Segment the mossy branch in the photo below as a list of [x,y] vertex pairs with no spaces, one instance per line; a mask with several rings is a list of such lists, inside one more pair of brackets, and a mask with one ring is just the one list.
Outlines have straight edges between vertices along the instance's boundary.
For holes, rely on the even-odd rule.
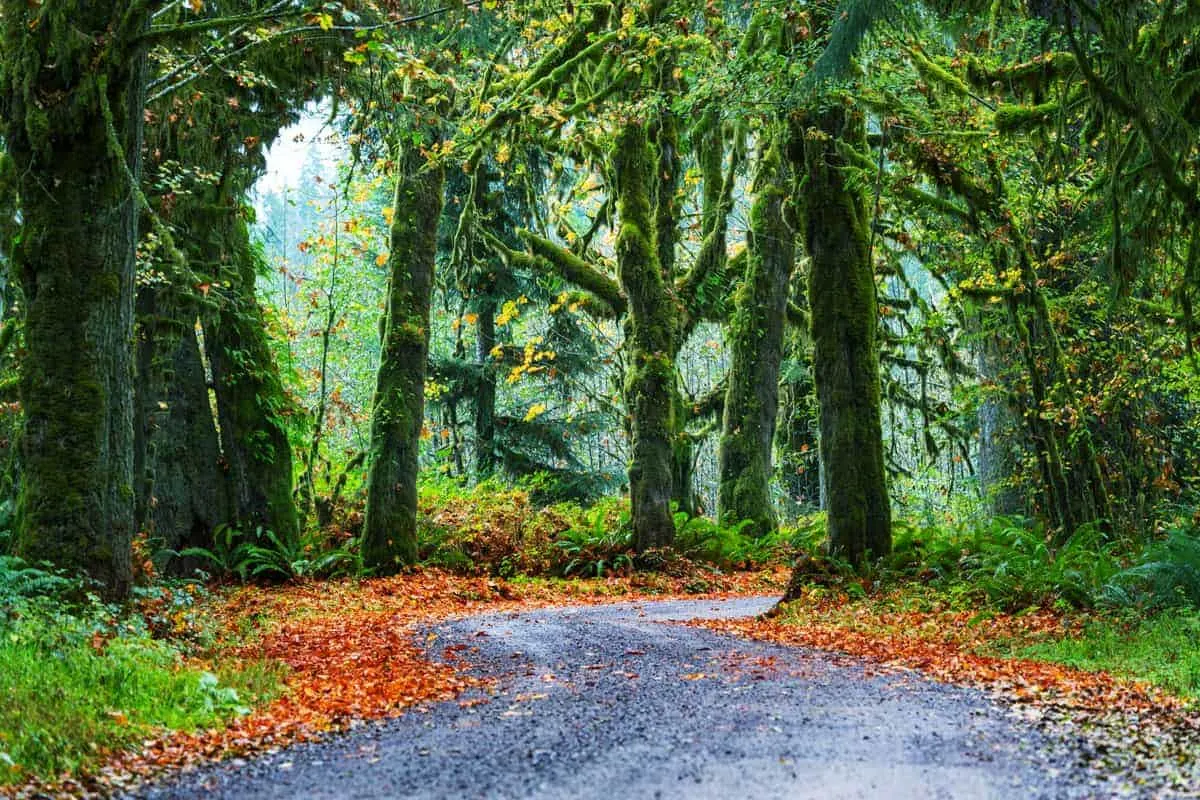
[[523,267],[559,276],[582,289],[609,308],[597,316],[608,317],[620,317],[626,312],[627,303],[616,282],[573,253],[543,238],[524,230],[518,231],[518,235],[530,245],[532,252],[524,252],[510,248],[489,231],[480,229],[479,233],[483,241],[511,267]]
[[991,68],[976,57],[969,58],[967,64],[967,80],[974,86],[985,91],[992,89],[996,84],[1022,88],[1030,92],[1045,88],[1051,83],[1067,76],[1076,69],[1077,63],[1074,55],[1069,52],[1053,52],[1040,55],[1028,61],[1012,65]]

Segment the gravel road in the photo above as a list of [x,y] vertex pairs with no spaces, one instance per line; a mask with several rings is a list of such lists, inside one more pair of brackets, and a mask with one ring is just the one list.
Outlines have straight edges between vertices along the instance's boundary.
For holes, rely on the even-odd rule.
[[979,691],[933,683],[910,672],[885,671],[857,659],[730,638],[670,622],[696,618],[752,615],[768,608],[770,599],[739,599],[726,601],[648,602],[475,617],[438,626],[432,652],[456,645],[479,673],[500,678],[493,690],[411,712],[396,720],[362,725],[345,734],[255,759],[202,768],[140,792],[140,798],[475,798],[922,798],[1055,798],[1108,797],[1129,792],[1155,796],[1152,789],[1122,789],[1088,770],[1070,740],[1033,728]]

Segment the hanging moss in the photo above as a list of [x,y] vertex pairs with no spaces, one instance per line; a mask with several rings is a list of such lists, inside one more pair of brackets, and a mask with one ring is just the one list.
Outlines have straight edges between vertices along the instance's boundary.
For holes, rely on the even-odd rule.
[[417,559],[416,527],[418,454],[424,415],[424,386],[429,334],[430,308],[437,240],[437,224],[443,204],[443,169],[429,163],[416,146],[406,146],[396,159],[397,174],[390,239],[388,299],[383,323],[382,353],[372,407],[371,432],[368,458],[367,505],[362,542],[363,563],[380,574],[388,574]]
[[781,155],[783,131],[777,126],[765,134],[755,182],[756,197],[751,210],[745,273],[735,297],[735,310],[728,328],[731,358],[719,455],[718,518],[726,525],[752,520],[748,533],[761,536],[775,529],[776,523],[770,491],[772,450],[778,406],[778,386],[788,294],[788,281],[795,258],[793,226],[787,195],[789,172]]
[[820,450],[831,554],[855,564],[889,553],[891,546],[891,519],[883,455],[875,283],[869,252],[868,215],[863,196],[848,184],[844,148],[865,148],[865,126],[862,116],[837,103],[813,117],[801,144],[806,180],[800,215],[810,262],[809,287],[814,373],[819,408]]
[[671,544],[675,534],[670,506],[673,490],[673,439],[676,433],[674,391],[675,315],[669,312],[673,305],[658,260],[649,190],[655,172],[644,123],[632,119],[623,125],[616,136],[611,159],[616,182],[619,229],[616,246],[619,281],[629,304],[628,344],[631,355],[625,390],[632,431],[632,458],[628,473],[635,541],[639,552]]

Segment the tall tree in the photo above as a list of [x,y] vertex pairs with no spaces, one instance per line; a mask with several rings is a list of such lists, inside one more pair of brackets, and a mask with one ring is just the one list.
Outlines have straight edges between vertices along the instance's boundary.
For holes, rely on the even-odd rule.
[[864,198],[848,173],[847,151],[866,148],[865,123],[862,114],[834,98],[808,120],[802,139],[806,181],[799,214],[810,265],[809,287],[814,373],[819,408],[820,450],[831,554],[857,565],[872,557],[884,556],[891,550],[891,515],[883,453],[875,276],[871,260],[868,210]]
[[[373,404],[367,481],[368,491],[362,542],[363,563],[382,574],[416,560],[417,462],[424,415],[424,387],[429,340],[430,308],[437,243],[437,229],[443,201],[444,169],[428,157],[429,151],[412,142],[395,145],[396,184],[388,261],[389,279],[386,313],[381,323],[382,352]],[[423,143],[426,149],[434,142]]]
[[789,127],[785,122],[774,122],[763,134],[754,189],[756,197],[751,211],[744,274],[735,298],[729,333],[731,355],[719,456],[720,481],[717,517],[725,524],[753,521],[748,533],[761,536],[775,529],[776,523],[770,491],[771,465],[779,398],[779,379],[782,360],[790,275],[795,259],[794,213],[789,200],[791,171],[785,157]]
[[16,182],[22,221],[20,243],[11,251],[12,266],[20,281],[26,302],[25,356],[22,362],[21,396],[26,422],[22,439],[23,471],[18,508],[17,551],[33,560],[46,559],[93,576],[111,597],[125,596],[131,581],[130,544],[134,528],[132,351],[135,250],[138,239],[138,193],[146,80],[140,38],[147,30],[153,3],[143,0],[113,4],[80,0],[50,0],[36,4],[7,0],[0,4],[0,129],[11,165],[0,172]]
[[650,198],[650,186],[657,169],[647,141],[646,122],[633,118],[622,124],[613,142],[612,157],[619,225],[616,247],[619,279],[623,293],[629,300],[628,341],[629,348],[626,399],[632,426],[632,457],[629,469],[629,484],[633,530],[639,551],[670,544],[675,534],[671,509],[673,477],[672,433],[675,429],[675,391],[676,318],[667,310],[674,304],[661,269],[656,245],[655,224]]

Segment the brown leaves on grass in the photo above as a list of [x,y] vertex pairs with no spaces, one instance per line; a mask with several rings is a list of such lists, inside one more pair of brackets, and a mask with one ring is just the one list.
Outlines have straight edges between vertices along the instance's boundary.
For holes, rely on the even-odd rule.
[[997,641],[1029,641],[1070,632],[1076,623],[1052,611],[1042,609],[1020,614],[984,614],[968,610],[890,610],[885,603],[871,602],[851,603],[844,597],[817,591],[807,593],[777,617],[734,620],[703,620],[691,624],[756,639],[846,653],[896,667],[912,668],[943,682],[972,685],[999,691],[1014,700],[1052,702],[1073,708],[1096,710],[1117,706],[1131,710],[1182,708],[1181,700],[1145,684],[1120,679],[1103,672],[1088,672],[1047,662],[979,655]]

